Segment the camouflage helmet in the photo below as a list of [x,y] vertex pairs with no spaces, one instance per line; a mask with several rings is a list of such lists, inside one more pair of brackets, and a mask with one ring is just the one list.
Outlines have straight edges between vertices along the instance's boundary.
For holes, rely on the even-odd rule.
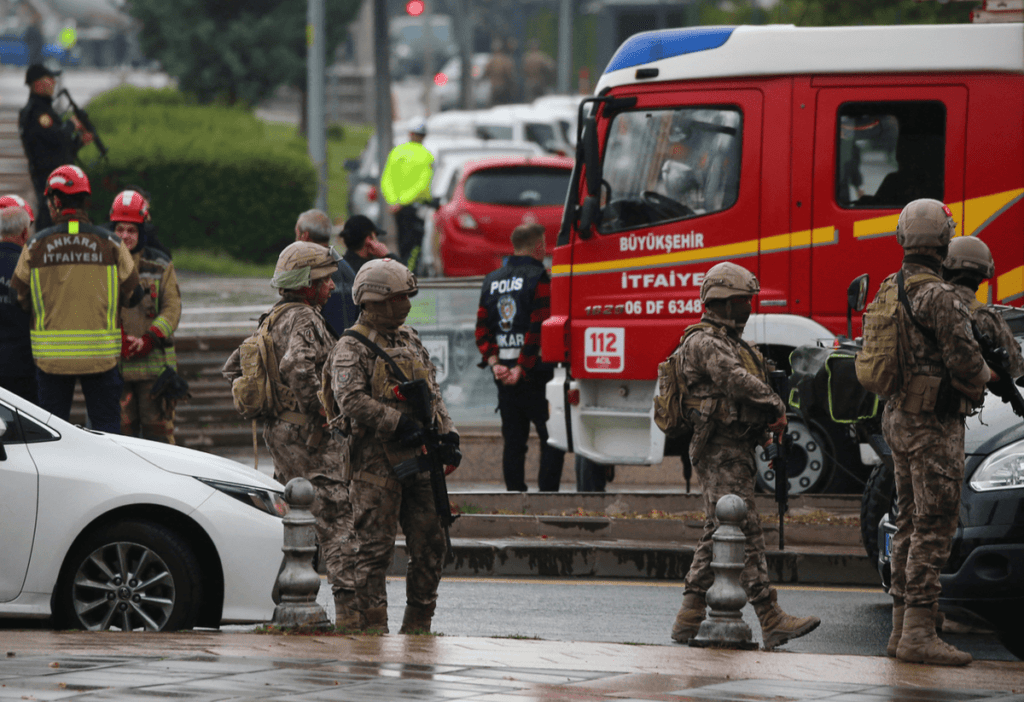
[[759,292],[760,288],[756,276],[746,269],[731,262],[723,262],[712,267],[706,274],[700,290],[700,300],[704,303],[713,300],[724,300],[734,296],[752,296]]
[[948,245],[955,232],[955,222],[949,208],[939,200],[924,198],[913,201],[906,205],[899,216],[896,231],[897,241],[905,250],[916,248],[941,248]]
[[947,256],[942,266],[949,270],[961,270],[979,273],[983,279],[991,278],[995,271],[994,260],[988,246],[978,238],[970,236],[954,237],[950,242]]
[[407,294],[411,297],[418,292],[416,276],[405,266],[399,262],[390,258],[370,260],[361,266],[353,282],[353,298],[356,303],[385,301],[398,295]]
[[297,241],[287,246],[279,256],[271,283],[273,287],[283,290],[298,289],[309,286],[312,282],[329,276],[339,268],[332,256],[329,248],[309,242]]

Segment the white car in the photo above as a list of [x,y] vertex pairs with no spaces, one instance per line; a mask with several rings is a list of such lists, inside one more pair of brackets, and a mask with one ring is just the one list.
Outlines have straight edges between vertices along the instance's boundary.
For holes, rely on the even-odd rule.
[[87,430],[66,422],[6,390],[0,389],[0,482],[5,494],[0,506],[0,618],[51,618],[58,628],[176,631],[201,626],[268,621],[275,610],[272,594],[281,559],[285,505],[282,486],[273,479],[233,461],[181,447]]
[[[436,90],[439,109],[443,111],[458,108],[461,98],[461,84],[462,76],[460,56],[454,56],[442,67],[434,81],[438,84],[438,77],[443,77]],[[485,108],[489,105],[490,97],[490,81],[482,74],[491,56],[489,53],[474,53],[471,58],[471,72],[472,76],[471,97],[472,102],[471,109],[480,109]]]
[[477,111],[475,119],[476,135],[481,138],[536,142],[550,153],[566,156],[574,156],[574,150],[565,137],[567,127],[560,122],[559,116],[550,110],[527,105],[514,104],[496,106],[486,110]]

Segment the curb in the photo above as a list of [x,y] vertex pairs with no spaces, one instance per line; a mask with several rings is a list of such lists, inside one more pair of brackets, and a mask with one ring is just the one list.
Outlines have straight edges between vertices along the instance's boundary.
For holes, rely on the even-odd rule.
[[[454,557],[444,568],[443,575],[463,577],[525,577],[654,579],[682,581],[692,561],[694,551],[692,547],[645,542],[603,541],[542,543],[527,539],[452,539]],[[825,552],[817,550],[770,550],[765,553],[770,580],[777,583],[820,585],[880,586],[878,572],[865,554]],[[398,539],[389,575],[406,575],[408,558],[404,539]]]

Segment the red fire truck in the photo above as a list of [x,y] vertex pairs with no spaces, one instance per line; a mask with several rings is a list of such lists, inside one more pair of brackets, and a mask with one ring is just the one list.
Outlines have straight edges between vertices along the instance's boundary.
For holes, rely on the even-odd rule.
[[[1024,294],[1024,34],[1020,23],[1005,24],[811,28],[780,26],[687,28],[637,34],[620,47],[596,87],[596,96],[583,102],[576,164],[552,265],[552,315],[542,330],[543,359],[561,364],[548,390],[552,442],[587,459],[604,464],[652,464],[683,449],[669,444],[651,420],[656,368],[674,349],[684,328],[700,317],[699,289],[705,272],[718,261],[731,260],[755,272],[762,287],[747,334],[787,370],[789,351],[829,333],[847,332],[847,283],[862,272],[870,275],[869,300],[884,277],[898,268],[903,254],[894,237],[899,210],[911,200],[927,196],[945,201],[954,213],[959,235],[980,236],[996,259],[997,275],[978,295],[989,301],[1019,305]],[[806,472],[789,481],[793,492],[836,488],[839,471],[828,465],[809,465]],[[840,427],[805,426],[804,451],[824,444],[826,461],[850,439]]]

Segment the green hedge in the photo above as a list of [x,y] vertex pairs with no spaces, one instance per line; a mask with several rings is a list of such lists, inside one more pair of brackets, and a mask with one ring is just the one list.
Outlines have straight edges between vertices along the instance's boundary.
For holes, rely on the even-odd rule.
[[174,89],[152,90],[123,86],[95,98],[87,109],[110,154],[103,160],[91,145],[80,153],[93,187],[93,221],[106,222],[113,196],[130,185],[138,185],[151,192],[153,213],[162,242],[169,246],[222,251],[238,259],[262,263],[275,261],[281,249],[293,240],[296,215],[312,206],[315,199],[316,175],[301,139],[284,142],[267,139],[263,124],[249,111],[237,108],[192,105]]

